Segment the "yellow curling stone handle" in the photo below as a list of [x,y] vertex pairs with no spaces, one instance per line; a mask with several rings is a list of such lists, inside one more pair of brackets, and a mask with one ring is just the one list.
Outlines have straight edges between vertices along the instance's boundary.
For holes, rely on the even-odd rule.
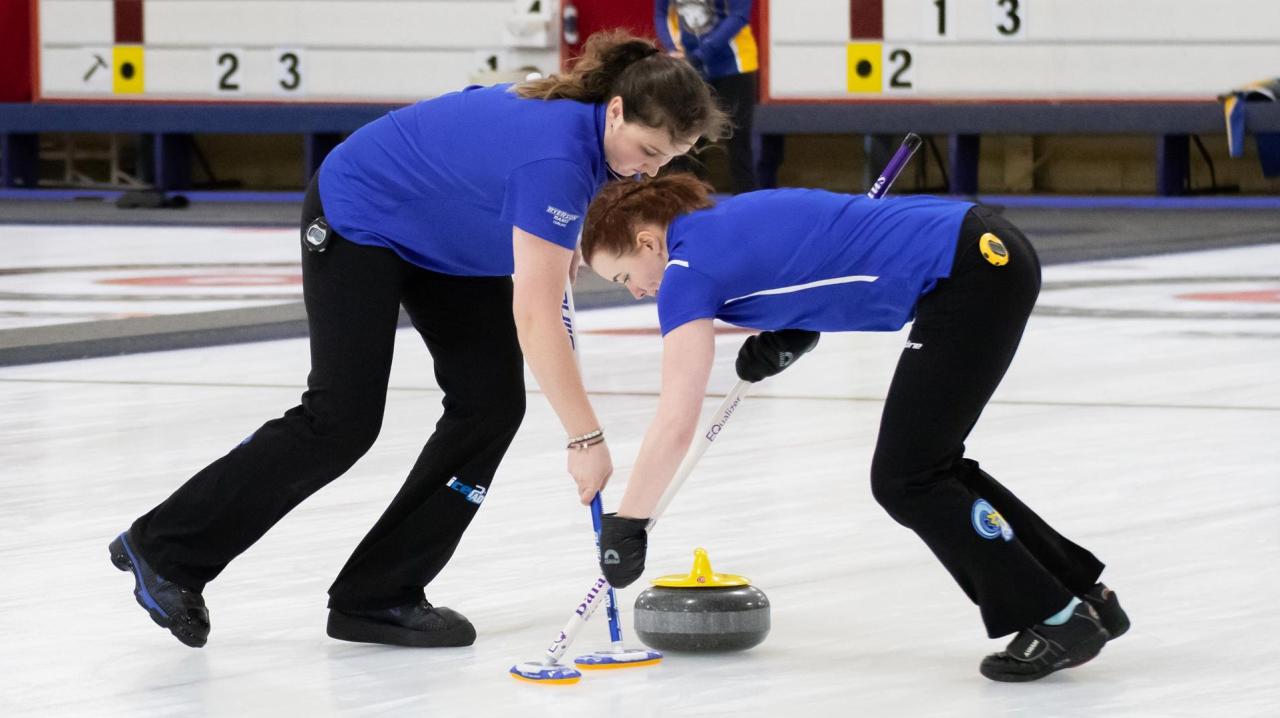
[[746,586],[750,584],[749,579],[738,575],[713,573],[707,551],[703,548],[696,548],[694,552],[694,560],[691,572],[686,575],[677,574],[662,576],[653,580],[653,585],[661,587],[680,588],[713,588]]

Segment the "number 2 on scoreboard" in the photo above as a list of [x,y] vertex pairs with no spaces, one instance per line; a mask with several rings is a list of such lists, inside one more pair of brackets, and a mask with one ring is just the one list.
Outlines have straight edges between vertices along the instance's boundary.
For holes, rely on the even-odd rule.
[[885,92],[896,93],[915,91],[913,60],[913,53],[910,47],[886,47],[885,54]]
[[213,48],[212,53],[214,65],[214,94],[240,94],[242,90],[242,59],[244,55],[244,50],[240,48]]

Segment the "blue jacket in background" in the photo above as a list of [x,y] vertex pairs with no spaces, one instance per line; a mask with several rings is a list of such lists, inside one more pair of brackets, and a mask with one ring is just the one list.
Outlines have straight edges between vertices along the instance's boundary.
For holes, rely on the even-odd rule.
[[680,49],[708,81],[731,75],[758,71],[758,55],[756,43],[749,24],[752,0],[655,0],[655,27],[659,40],[668,51]]

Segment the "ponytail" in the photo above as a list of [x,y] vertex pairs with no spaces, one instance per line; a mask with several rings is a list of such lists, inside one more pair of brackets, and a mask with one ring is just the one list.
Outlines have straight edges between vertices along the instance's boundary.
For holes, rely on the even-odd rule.
[[531,99],[567,99],[592,103],[603,103],[611,99],[613,85],[628,67],[645,59],[659,55],[659,49],[650,41],[629,35],[624,31],[593,33],[586,42],[582,54],[567,73],[525,82],[516,86],[518,96]]
[[674,173],[639,181],[613,181],[601,189],[589,206],[583,226],[581,249],[583,258],[589,263],[595,254],[602,251],[618,256],[629,254],[636,250],[635,235],[640,225],[650,223],[664,228],[677,217],[692,211],[713,206],[710,196],[712,188],[689,173]]
[[633,36],[624,31],[596,32],[586,42],[582,54],[569,72],[518,84],[514,90],[521,98],[546,100],[566,99],[590,103],[606,103],[614,97],[623,98],[623,120],[666,130],[674,141],[702,137],[714,142],[729,136],[731,124],[727,114],[718,106],[710,88],[688,62],[661,52],[651,41]]

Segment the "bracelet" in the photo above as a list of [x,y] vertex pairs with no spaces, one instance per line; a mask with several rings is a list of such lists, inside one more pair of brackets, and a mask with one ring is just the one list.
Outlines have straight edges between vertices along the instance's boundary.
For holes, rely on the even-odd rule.
[[601,428],[597,428],[597,429],[582,435],[576,437],[572,437],[568,440],[570,444],[578,443],[592,439],[603,435],[603,432]]
[[585,442],[573,444],[570,444],[566,447],[571,450],[585,450],[585,449],[598,444],[604,443],[604,439],[602,435],[592,440],[589,440]]
[[[599,428],[595,430],[579,436],[570,438],[566,448],[572,449],[575,448],[582,448],[603,441],[603,430]],[[597,439],[600,441],[591,442]]]

